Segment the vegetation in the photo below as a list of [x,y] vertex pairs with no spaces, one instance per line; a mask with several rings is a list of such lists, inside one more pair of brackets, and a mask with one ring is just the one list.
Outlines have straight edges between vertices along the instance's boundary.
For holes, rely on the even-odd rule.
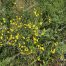
[[[19,0],[21,1],[15,0],[0,0],[1,1],[0,4],[1,2],[0,8],[1,6],[0,11],[0,66],[50,66],[48,65],[53,66],[57,63],[59,59],[63,59],[63,53],[65,53],[66,52],[65,47],[66,49],[65,45],[66,41],[66,30],[65,32],[66,26],[66,21],[65,17],[66,12],[64,11],[66,11],[65,6],[65,1],[63,0],[27,0],[29,1],[25,0]],[[17,4],[18,1],[18,3],[22,2],[22,1],[24,2],[20,4],[21,5]],[[19,6],[21,7],[18,7]]]

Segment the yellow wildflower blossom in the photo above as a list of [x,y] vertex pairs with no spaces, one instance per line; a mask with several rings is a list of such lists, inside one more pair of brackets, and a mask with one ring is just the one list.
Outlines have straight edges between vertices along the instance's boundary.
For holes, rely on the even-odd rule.
[[4,17],[3,20],[4,24],[6,21],[6,19]]
[[22,36],[23,39],[26,39],[24,38],[26,37]]
[[9,33],[9,31],[6,32]]
[[31,23],[30,23],[26,25],[29,26],[27,27],[31,28]]
[[58,42],[54,43],[55,45],[56,47],[58,44]]
[[40,61],[40,57],[38,55],[37,60]]
[[10,42],[7,43],[10,45],[12,45],[12,43]]
[[45,28],[44,28],[41,34],[42,35],[44,35],[46,31]]
[[1,36],[0,39],[3,39],[3,36]]
[[44,51],[45,50],[44,47],[40,47],[40,50]]
[[14,4],[16,5],[16,1]]
[[21,20],[21,17],[19,17],[19,20]]
[[2,35],[3,37],[3,32]]
[[35,29],[38,30],[38,27],[36,25]]
[[36,37],[33,36],[33,40],[36,41],[37,40]]
[[13,37],[11,33],[9,40],[13,39]]
[[14,21],[10,20],[10,24],[11,23]]
[[33,36],[34,45],[35,44],[36,44],[38,40],[37,38]]
[[25,50],[27,53],[28,49],[29,48],[25,48],[24,52]]
[[21,48],[23,48],[25,47],[21,45]]
[[38,23],[41,25],[42,25],[42,22]]
[[16,36],[16,39],[20,38],[19,37],[19,32]]
[[38,30],[34,30],[35,37],[36,36],[38,36]]
[[38,14],[36,10],[34,10],[34,13],[36,17],[39,16],[39,12]]
[[20,42],[18,45],[19,49],[21,46]]
[[12,33],[14,31],[11,27],[10,30]]
[[18,16],[15,17],[18,19]]
[[3,44],[0,44],[0,46],[3,46]]
[[33,25],[33,28],[35,28],[35,25]]
[[53,50],[52,48],[51,53],[54,54],[56,50],[54,48]]

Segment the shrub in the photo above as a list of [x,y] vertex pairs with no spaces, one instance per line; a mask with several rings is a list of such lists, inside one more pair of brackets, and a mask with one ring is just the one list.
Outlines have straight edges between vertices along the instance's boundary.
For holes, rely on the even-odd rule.
[[[13,9],[13,6],[17,4],[13,4],[15,3],[15,0],[3,0],[2,4],[2,8],[5,8],[5,10],[0,19],[0,47],[1,51],[0,55],[2,54],[3,58],[6,58],[8,56],[12,57],[12,53],[14,55],[17,53],[21,54],[17,56],[19,56],[19,58],[18,57],[13,60],[17,60],[16,63],[14,63],[12,61],[11,65],[13,63],[13,66],[16,65],[20,66],[22,65],[21,61],[23,61],[23,60],[20,59],[24,54],[24,57],[22,59],[25,58],[27,56],[26,60],[24,59],[24,63],[24,64],[29,65],[33,65],[34,63],[38,65],[43,65],[47,66],[47,64],[56,62],[58,58],[62,55],[62,45],[65,44],[65,38],[66,34],[64,33],[66,33],[65,29],[66,23],[64,22],[65,20],[63,11],[64,7],[64,1],[60,0],[49,1],[49,0],[48,1],[44,0],[39,0],[33,1],[37,3],[37,5],[33,6],[30,7],[30,5],[27,9],[28,4],[26,7],[25,5],[26,10],[23,10],[23,11],[19,13],[19,15],[16,14]],[[4,53],[5,56],[3,56]],[[16,51],[15,49],[16,47]],[[5,53],[4,51],[5,49]],[[33,54],[33,58],[32,56]],[[31,59],[30,57],[31,55]],[[17,62],[18,60],[19,62]]]

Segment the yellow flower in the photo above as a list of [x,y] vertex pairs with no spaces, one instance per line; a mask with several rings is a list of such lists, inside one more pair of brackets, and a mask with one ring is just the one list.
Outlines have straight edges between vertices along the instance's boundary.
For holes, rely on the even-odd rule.
[[31,28],[31,23],[30,23],[26,25],[29,26],[27,27]]
[[38,27],[36,25],[35,29],[38,30]]
[[26,47],[24,51],[28,51],[28,47],[27,49]]
[[44,47],[40,47],[41,50],[44,51]]
[[22,19],[22,16],[21,17]]
[[53,55],[55,53],[55,49],[52,49],[51,52]]
[[17,41],[15,38],[15,43]]
[[19,17],[19,20],[21,20],[21,17]]
[[3,36],[1,36],[0,39],[3,39]]
[[58,44],[58,42],[54,43],[55,45],[56,47]]
[[19,49],[21,46],[20,42],[18,45]]
[[38,55],[37,60],[40,61],[40,57]]
[[38,36],[38,32],[35,32],[35,36]]
[[26,39],[24,38],[26,37],[22,36],[23,39]]
[[41,34],[42,35],[44,35],[46,31],[45,28],[44,28]]
[[18,28],[21,28],[22,27],[22,23],[19,23]]
[[3,32],[2,35],[3,37]]
[[15,23],[16,26],[19,24]]
[[9,40],[13,39],[13,37],[11,33]]
[[6,32],[9,33],[9,31]]
[[34,41],[34,45],[35,44],[38,42]]
[[18,28],[21,28],[22,26],[23,25],[18,25]]
[[42,25],[42,22],[40,22],[39,25]]
[[37,45],[38,49],[40,46],[41,45]]
[[5,38],[8,39],[8,37]]
[[35,44],[39,41],[38,40],[37,38],[33,36],[34,45]]
[[17,33],[16,38],[17,40],[19,37],[19,33]]
[[33,28],[35,28],[35,25],[33,25]]
[[38,14],[36,10],[35,9],[34,13],[36,17],[39,16],[39,12]]
[[37,40],[36,37],[33,36],[33,40],[36,41]]
[[12,45],[12,43],[10,42],[7,43],[10,45]]
[[18,16],[15,17],[18,18]]
[[24,24],[24,26],[27,26],[27,24]]
[[3,44],[0,44],[0,46],[3,46]]
[[10,30],[12,33],[14,31],[11,27]]
[[6,22],[6,19],[4,18],[2,18],[4,23]]
[[21,48],[25,48],[25,46],[21,45]]
[[38,45],[37,44],[38,49],[42,51],[46,50],[45,49],[43,45],[42,46]]
[[46,50],[44,48],[44,47],[39,46],[39,49],[42,51]]
[[14,21],[10,20],[11,23]]
[[14,4],[16,5],[16,1]]
[[34,11],[35,16],[36,15],[36,11]]

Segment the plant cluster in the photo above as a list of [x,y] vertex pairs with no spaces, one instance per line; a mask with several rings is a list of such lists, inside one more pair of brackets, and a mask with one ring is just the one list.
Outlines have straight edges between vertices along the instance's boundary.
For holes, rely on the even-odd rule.
[[[66,42],[65,40],[66,34],[66,30],[65,32],[66,27],[66,23],[64,19],[65,19],[64,10],[64,1],[62,0],[52,0],[48,1],[44,0],[38,0],[34,1],[39,4],[38,5],[33,7],[32,9],[31,7],[26,10],[22,11],[19,15],[16,15],[12,10],[14,5],[17,5],[13,3],[15,3],[15,0],[3,0],[2,3],[2,8],[4,8],[5,9],[4,14],[4,16],[2,12],[2,15],[0,19],[0,58],[2,62],[0,62],[1,66],[3,62],[6,62],[6,59],[7,61],[9,57],[9,62],[8,60],[7,64],[3,65],[4,66],[8,65],[11,66],[17,65],[18,66],[23,66],[21,65],[29,66],[27,65],[34,66],[36,63],[36,66],[39,65],[43,65],[48,66],[48,64],[52,64],[50,65],[53,66],[54,63],[57,62],[58,59],[62,57],[62,54],[64,51],[62,47]],[[14,56],[13,55],[15,56],[14,59],[10,59]],[[5,59],[4,61],[2,60]],[[26,6],[25,7],[26,9]],[[15,15],[12,15],[13,14]],[[14,63],[15,62],[17,63]]]

